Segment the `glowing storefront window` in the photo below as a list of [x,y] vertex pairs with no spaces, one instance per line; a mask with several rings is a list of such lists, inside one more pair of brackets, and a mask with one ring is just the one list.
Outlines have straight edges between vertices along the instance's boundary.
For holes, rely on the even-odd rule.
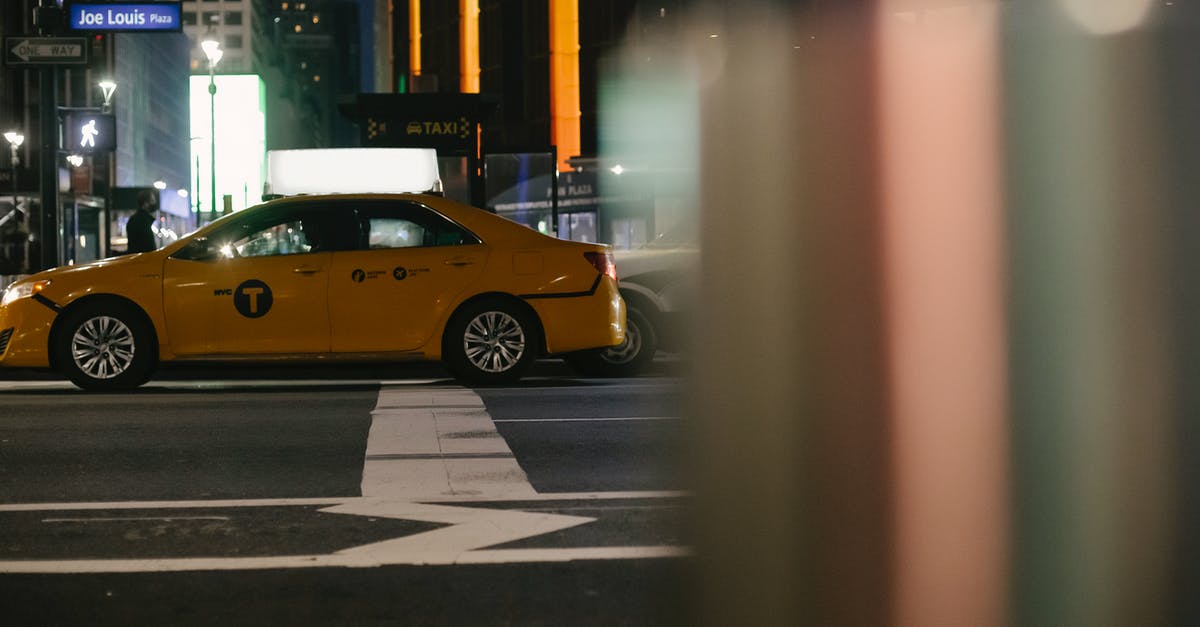
[[[232,200],[232,209],[236,211],[261,202],[266,165],[265,142],[265,93],[263,81],[258,75],[217,75],[215,79],[217,90],[215,97],[217,213],[223,210],[223,197],[228,194]],[[206,216],[211,210],[211,156],[209,75],[193,75],[190,82],[191,130],[191,175],[193,184],[199,183],[192,198],[199,201],[201,210]]]

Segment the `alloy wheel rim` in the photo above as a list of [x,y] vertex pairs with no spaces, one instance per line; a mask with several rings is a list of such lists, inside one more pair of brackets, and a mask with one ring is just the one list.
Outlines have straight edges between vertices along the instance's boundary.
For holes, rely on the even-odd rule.
[[526,352],[526,338],[520,323],[507,313],[496,311],[489,311],[476,316],[467,326],[463,339],[466,356],[472,365],[484,372],[495,373],[505,372],[515,366]]
[[135,341],[131,329],[119,319],[106,316],[100,316],[90,319],[78,327],[72,338],[71,345],[72,358],[77,367],[88,376],[97,379],[111,379],[125,372],[133,362],[135,351]]

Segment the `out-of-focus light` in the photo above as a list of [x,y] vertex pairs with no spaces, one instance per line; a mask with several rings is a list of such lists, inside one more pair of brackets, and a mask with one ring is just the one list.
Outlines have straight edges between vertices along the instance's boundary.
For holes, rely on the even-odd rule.
[[80,155],[73,154],[66,157],[67,162],[73,167],[80,167],[83,162],[83,157]]
[[298,24],[294,26],[294,31],[298,33],[302,31],[302,26]]
[[187,189],[180,188],[177,191],[178,196],[182,198],[186,198],[190,195]]
[[1130,30],[1139,26],[1145,21],[1153,0],[1106,0],[1102,3],[1091,0],[1059,0],[1060,5],[1066,14],[1087,31],[1100,35],[1110,35]]
[[719,34],[715,33],[710,33],[709,36],[709,38],[714,39],[719,38]]
[[222,246],[221,246],[219,250],[222,255],[227,258],[233,258],[234,256],[232,246],[227,244]]
[[160,191],[166,189],[166,183],[161,180],[157,180],[153,182],[152,186]]
[[318,15],[314,15],[312,19],[312,23],[317,25],[320,21],[320,17]]
[[320,82],[321,78],[320,75],[314,75],[313,77],[313,81],[316,82]]
[[17,147],[21,146],[25,138],[23,134],[18,131],[9,131],[4,133],[4,137],[12,146]]
[[609,169],[612,173],[617,175],[621,175],[625,170],[622,165],[618,164]]

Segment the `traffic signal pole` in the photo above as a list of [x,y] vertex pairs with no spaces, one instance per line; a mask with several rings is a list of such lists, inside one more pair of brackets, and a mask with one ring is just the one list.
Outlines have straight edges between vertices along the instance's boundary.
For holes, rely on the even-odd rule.
[[52,67],[39,69],[40,95],[39,117],[40,123],[38,138],[40,146],[39,165],[39,173],[41,202],[38,233],[39,245],[39,262],[38,269],[46,269],[60,265],[59,250],[61,246],[59,234],[58,173],[57,162],[59,139],[57,107],[57,86],[58,70]]

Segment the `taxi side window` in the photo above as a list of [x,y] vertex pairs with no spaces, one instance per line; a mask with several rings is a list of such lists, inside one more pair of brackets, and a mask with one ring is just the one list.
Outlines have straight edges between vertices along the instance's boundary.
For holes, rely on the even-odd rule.
[[273,225],[250,232],[230,243],[237,256],[246,257],[271,256],[306,253],[312,251],[314,247],[304,230],[302,221],[297,219]]
[[478,239],[466,229],[425,207],[412,203],[389,203],[360,208],[358,213],[366,239],[364,247],[372,249],[448,246],[479,243]]
[[260,257],[312,253],[353,248],[350,238],[343,231],[349,232],[349,221],[343,219],[340,225],[325,211],[319,208],[269,213],[253,220],[234,225],[213,237],[226,255],[232,257]]

